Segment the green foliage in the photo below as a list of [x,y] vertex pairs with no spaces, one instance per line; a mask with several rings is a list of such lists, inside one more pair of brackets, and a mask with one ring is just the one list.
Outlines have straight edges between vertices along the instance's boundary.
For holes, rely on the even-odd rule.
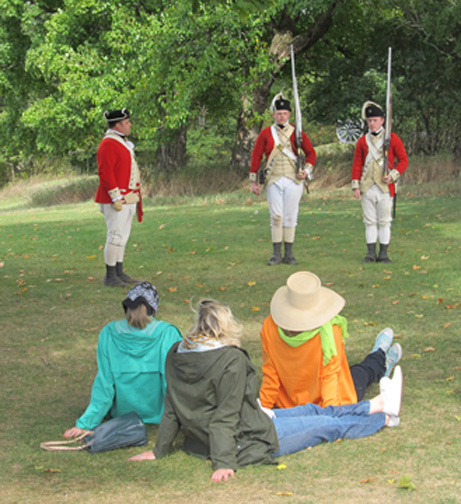
[[[267,103],[276,91],[292,92],[287,48],[293,41],[300,49],[297,64],[303,113],[311,126],[317,122],[319,134],[315,142],[330,141],[329,131],[339,118],[358,117],[362,102],[371,98],[384,104],[385,95],[387,46],[394,47],[393,83],[394,99],[394,126],[412,151],[430,154],[448,148],[458,156],[460,140],[460,93],[457,79],[460,72],[459,2],[429,0],[362,2],[355,0],[333,3],[328,0],[287,0],[263,2],[259,0],[180,1],[128,0],[39,0],[32,2],[0,0],[0,139],[4,148],[0,164],[0,180],[7,180],[32,156],[64,156],[85,170],[91,165],[104,127],[102,116],[105,109],[127,106],[133,111],[134,124],[133,135],[139,153],[155,159],[159,147],[174,142],[205,113],[208,121],[231,124],[245,131],[227,131],[228,153],[238,151],[237,139],[246,138],[246,154],[251,147],[252,136],[266,118]],[[182,168],[173,160],[169,168],[178,170]]]

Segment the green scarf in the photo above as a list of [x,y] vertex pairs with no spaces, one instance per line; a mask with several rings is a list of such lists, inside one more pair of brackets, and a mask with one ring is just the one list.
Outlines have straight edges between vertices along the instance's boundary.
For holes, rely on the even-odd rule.
[[322,353],[323,353],[323,365],[326,366],[333,356],[337,355],[336,347],[333,332],[333,324],[337,325],[341,330],[343,340],[349,336],[347,329],[347,322],[346,318],[338,315],[331,320],[320,327],[310,331],[305,331],[295,336],[287,336],[279,326],[278,331],[280,336],[283,341],[292,347],[298,347],[311,339],[320,333]]

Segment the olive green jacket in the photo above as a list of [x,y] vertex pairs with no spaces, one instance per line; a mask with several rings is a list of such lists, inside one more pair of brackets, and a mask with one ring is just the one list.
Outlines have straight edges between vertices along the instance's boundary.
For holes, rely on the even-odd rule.
[[246,352],[240,348],[229,346],[203,352],[177,353],[178,342],[171,348],[166,361],[166,373],[167,387],[164,412],[159,429],[158,440],[154,449],[155,458],[161,458],[167,454],[180,428],[186,437],[184,447],[187,452],[203,458],[210,458],[214,471],[225,468],[234,470],[248,464],[273,463],[272,455],[279,447],[278,438],[272,420],[262,411],[257,402],[258,392],[258,383],[255,369]]

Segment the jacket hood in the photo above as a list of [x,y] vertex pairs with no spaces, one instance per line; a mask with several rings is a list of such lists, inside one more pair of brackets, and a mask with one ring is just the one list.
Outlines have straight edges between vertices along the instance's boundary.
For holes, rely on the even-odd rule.
[[170,358],[175,370],[175,374],[182,380],[188,383],[194,383],[199,381],[206,375],[210,375],[210,369],[219,364],[219,362],[225,355],[225,349],[234,348],[238,349],[238,347],[226,346],[211,350],[199,352],[192,352],[178,353],[177,350],[179,343],[174,345],[170,351]]
[[112,344],[121,352],[128,355],[139,358],[143,357],[153,349],[156,349],[158,344],[157,338],[154,333],[157,327],[163,323],[155,319],[143,329],[138,329],[130,326],[126,320],[115,321],[111,323],[112,327]]

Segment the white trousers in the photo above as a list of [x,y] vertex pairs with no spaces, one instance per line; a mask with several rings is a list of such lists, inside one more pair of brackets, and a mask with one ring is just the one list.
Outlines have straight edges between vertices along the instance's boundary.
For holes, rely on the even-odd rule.
[[380,244],[386,245],[390,243],[391,233],[391,225],[392,219],[391,214],[393,199],[389,193],[385,193],[374,183],[362,197],[363,221],[365,225],[366,243],[376,243],[379,237]]
[[109,266],[115,266],[117,262],[123,262],[124,255],[126,244],[130,235],[132,222],[134,216],[136,211],[136,204],[124,204],[121,211],[116,211],[111,204],[100,204],[100,212],[104,215],[107,229],[107,234],[104,252],[105,264]]
[[299,208],[299,204],[303,194],[304,184],[299,184],[286,177],[282,177],[266,188],[266,195],[269,206],[270,216],[270,222],[272,230],[272,242],[281,242],[284,236],[286,242],[294,242],[294,229],[297,225],[297,221]]

